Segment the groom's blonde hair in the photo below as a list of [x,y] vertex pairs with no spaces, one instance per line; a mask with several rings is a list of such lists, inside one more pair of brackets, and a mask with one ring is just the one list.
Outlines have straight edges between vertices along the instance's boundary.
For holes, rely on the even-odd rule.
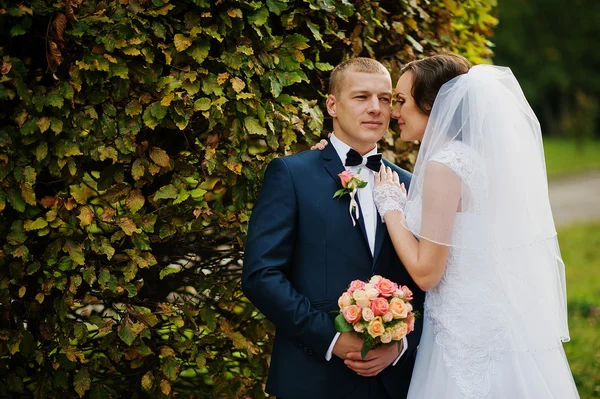
[[343,62],[334,68],[330,76],[329,83],[328,94],[338,95],[347,71],[352,71],[366,73],[381,74],[390,75],[388,70],[379,62],[373,59],[362,57],[356,57]]

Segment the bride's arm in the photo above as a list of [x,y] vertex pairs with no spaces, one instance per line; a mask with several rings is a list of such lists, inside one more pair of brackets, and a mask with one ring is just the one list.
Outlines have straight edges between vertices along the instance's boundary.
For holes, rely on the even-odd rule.
[[[402,211],[387,211],[384,216],[385,223],[397,254],[415,282],[422,290],[426,291],[436,286],[443,276],[447,261],[449,248],[447,244],[451,243],[454,222],[461,195],[461,181],[453,171],[444,165],[436,162],[431,162],[426,169],[424,179],[422,217],[420,236],[419,242],[405,226],[404,216]],[[382,168],[379,178],[376,178],[376,185],[385,184],[397,184],[398,179],[394,177],[389,168]]]

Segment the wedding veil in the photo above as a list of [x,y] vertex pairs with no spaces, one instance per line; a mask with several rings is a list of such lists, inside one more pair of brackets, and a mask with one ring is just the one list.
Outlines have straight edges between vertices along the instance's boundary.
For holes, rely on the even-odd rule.
[[[561,341],[569,341],[564,266],[560,253],[548,196],[548,189],[540,126],[519,85],[509,68],[481,65],[443,85],[434,103],[418,156],[405,210],[407,227],[418,237],[448,246],[459,263],[464,263],[463,271],[468,278],[464,284],[489,284],[489,295],[479,300],[497,302],[514,338],[507,345],[506,350],[541,350],[558,346]],[[461,204],[450,212],[422,203],[429,187],[437,187],[436,193],[461,189]],[[430,167],[436,163],[446,165],[459,179],[444,179]]]

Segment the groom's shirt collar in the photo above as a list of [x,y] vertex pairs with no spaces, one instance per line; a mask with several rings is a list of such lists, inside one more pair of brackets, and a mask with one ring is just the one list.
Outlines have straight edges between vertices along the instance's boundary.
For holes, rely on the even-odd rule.
[[[351,147],[345,143],[335,136],[333,132],[330,138],[330,142],[333,146],[337,153],[343,165],[344,165],[346,160],[347,154]],[[366,163],[368,155],[369,156],[377,154],[377,145],[373,149],[363,156],[363,167]]]

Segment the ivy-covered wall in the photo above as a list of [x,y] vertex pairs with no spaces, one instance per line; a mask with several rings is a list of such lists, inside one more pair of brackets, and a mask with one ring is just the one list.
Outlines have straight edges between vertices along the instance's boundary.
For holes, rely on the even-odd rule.
[[[273,329],[238,290],[243,244],[247,223],[265,166],[273,157],[294,152],[326,135],[323,105],[329,70],[344,59],[359,55],[378,58],[394,72],[405,62],[435,52],[459,52],[475,62],[486,62],[491,55],[488,37],[497,20],[492,15],[496,0],[404,0],[400,1],[294,0],[60,0],[0,0],[0,396],[51,398],[81,397],[108,398],[138,397],[261,398]],[[406,166],[414,159],[414,149],[389,132],[383,146],[387,157]]]

